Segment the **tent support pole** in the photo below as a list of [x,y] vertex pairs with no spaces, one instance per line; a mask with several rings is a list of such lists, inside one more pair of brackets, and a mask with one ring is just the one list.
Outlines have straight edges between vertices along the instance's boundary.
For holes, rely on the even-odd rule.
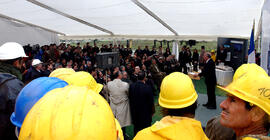
[[156,47],[156,44],[157,40],[154,40],[154,47]]
[[35,0],[27,0],[27,1],[39,6],[46,9],[50,11],[58,14],[68,18],[74,20],[78,22],[94,28],[106,33],[111,34],[109,35],[114,35],[113,32],[112,32],[108,30],[103,28],[96,25],[83,20],[76,17],[70,15],[66,13],[60,11],[51,7],[49,7],[49,6],[39,2]]
[[138,6],[148,14],[155,19],[165,27],[169,30],[175,35],[178,36],[178,33],[166,23],[154,13],[141,3],[137,0],[131,0],[132,2]]

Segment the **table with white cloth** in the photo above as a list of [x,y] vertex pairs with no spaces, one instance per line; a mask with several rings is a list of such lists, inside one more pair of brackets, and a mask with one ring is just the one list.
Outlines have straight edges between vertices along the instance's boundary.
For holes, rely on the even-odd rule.
[[226,69],[228,70],[224,69],[216,68],[215,70],[216,72],[217,84],[221,86],[225,86],[231,83],[233,78],[234,71],[230,69],[231,70]]

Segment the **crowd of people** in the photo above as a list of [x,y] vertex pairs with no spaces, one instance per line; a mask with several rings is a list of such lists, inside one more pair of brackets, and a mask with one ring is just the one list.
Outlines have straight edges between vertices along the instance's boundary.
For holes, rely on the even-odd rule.
[[[177,71],[184,72],[186,75],[188,69],[198,71],[199,56],[198,52],[195,48],[193,54],[191,52],[189,47],[183,46],[182,50],[179,54],[179,62],[175,57],[175,55],[171,54],[170,49],[166,48],[164,52],[161,46],[157,51],[155,46],[150,50],[147,45],[143,50],[140,46],[133,52],[130,47],[125,47],[122,45],[103,45],[100,47],[96,46],[90,46],[88,42],[85,46],[80,46],[80,43],[77,43],[77,46],[72,46],[68,44],[63,43],[57,46],[56,44],[45,45],[41,47],[36,47],[24,46],[28,58],[24,58],[25,62],[22,67],[21,71],[23,75],[22,78],[23,82],[26,83],[38,77],[44,76],[48,76],[54,69],[61,68],[71,68],[77,71],[86,71],[92,74],[97,81],[102,84],[105,84],[115,78],[114,74],[118,71],[123,72],[125,79],[129,78],[130,82],[129,83],[137,81],[137,75],[140,70],[145,71],[147,79],[152,79],[154,83],[159,88],[162,78],[172,72]],[[109,69],[100,69],[97,65],[96,55],[101,52],[119,52],[119,66]],[[199,64],[203,65],[204,61]]]
[[[189,139],[194,140],[201,139],[206,140],[210,138],[214,140],[252,138],[266,139],[269,134],[269,103],[268,95],[270,79],[264,70],[255,64],[244,64],[235,73],[232,83],[226,87],[218,87],[228,93],[227,99],[220,104],[222,111],[221,115],[209,121],[204,132],[200,122],[194,119],[198,95],[189,76],[187,76],[187,71],[191,69],[198,72],[198,67],[203,71],[197,76],[204,76],[207,87],[208,101],[205,105],[208,109],[216,109],[215,94],[216,81],[213,80],[215,64],[213,54],[206,52],[202,45],[200,55],[195,48],[192,55],[189,47],[183,46],[179,54],[179,60],[177,60],[167,47],[164,53],[162,47],[149,49],[147,45],[143,50],[139,47],[134,52],[128,47],[114,45],[90,46],[88,42],[83,48],[79,43],[75,47],[63,43],[59,45],[53,44],[35,48],[28,46],[22,47],[19,43],[10,42],[0,46],[0,92],[1,114],[0,135],[1,139],[46,139],[129,139],[125,132],[125,127],[134,124],[134,140],[155,139]],[[96,57],[98,52],[119,52],[119,66],[109,69],[102,69],[98,67]],[[154,97],[159,92],[159,103],[162,109],[163,118],[151,126],[152,117],[155,112]],[[217,54],[216,62],[223,62]]]
[[[175,57],[175,54],[171,54],[170,48],[166,48],[165,52],[161,46],[157,50],[154,45],[151,50],[146,45],[142,50],[140,45],[134,52],[129,46],[125,47],[122,45],[111,45],[113,44],[106,45],[96,46],[98,45],[91,46],[89,42],[82,46],[78,42],[76,46],[72,46],[69,44],[62,43],[59,45],[54,44],[46,45],[39,47],[38,46],[32,47],[28,46],[24,46],[26,53],[29,57],[24,59],[25,63],[21,70],[23,74],[23,81],[27,83],[28,82],[38,77],[43,76],[48,76],[51,71],[58,68],[71,68],[77,71],[86,71],[90,73],[94,76],[96,80],[103,83],[104,79],[111,80],[115,78],[109,74],[107,78],[102,77],[107,73],[113,73],[118,70],[127,72],[133,82],[136,80],[131,75],[134,73],[136,66],[139,66],[140,70],[144,70],[148,75],[153,72],[149,69],[152,63],[156,63],[159,71],[163,72],[168,75],[173,72],[178,71],[187,74],[188,70],[193,71],[198,71],[198,66],[202,67],[205,63],[203,58],[205,51],[205,47],[201,45],[201,53],[199,54],[197,49],[195,49],[191,52],[190,48],[186,46],[182,46],[179,56],[178,61]],[[103,52],[119,52],[119,58],[120,65],[118,68],[104,69],[98,69],[96,57],[97,53],[101,53]],[[212,60],[216,63],[224,62],[227,54],[225,49],[222,46],[217,52],[217,56],[214,50],[211,51]],[[34,61],[32,60],[37,58],[40,62]],[[152,61],[154,57],[155,62]]]

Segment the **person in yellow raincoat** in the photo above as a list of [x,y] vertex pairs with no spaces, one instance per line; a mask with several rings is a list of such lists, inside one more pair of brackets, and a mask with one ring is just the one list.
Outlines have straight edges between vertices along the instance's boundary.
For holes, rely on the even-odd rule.
[[164,78],[162,82],[160,90],[159,103],[162,108],[162,110],[164,117],[153,125],[138,132],[134,139],[135,140],[168,140],[166,139],[175,140],[208,140],[208,139],[203,130],[200,122],[194,119],[195,115],[195,111],[197,107],[197,101],[198,96],[195,90],[192,82],[190,78],[186,75],[182,73],[178,72],[174,72]]
[[211,50],[211,59],[215,62],[216,61],[216,57],[215,50]]

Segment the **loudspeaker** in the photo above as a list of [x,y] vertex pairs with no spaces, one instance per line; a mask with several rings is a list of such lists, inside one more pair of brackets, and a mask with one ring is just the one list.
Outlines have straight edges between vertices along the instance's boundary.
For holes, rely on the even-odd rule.
[[188,42],[189,46],[193,46],[196,45],[196,40],[189,40]]
[[96,57],[97,63],[98,68],[102,68],[102,69],[115,67],[118,66],[119,66],[119,53],[117,52],[108,52],[104,53],[98,53]]

